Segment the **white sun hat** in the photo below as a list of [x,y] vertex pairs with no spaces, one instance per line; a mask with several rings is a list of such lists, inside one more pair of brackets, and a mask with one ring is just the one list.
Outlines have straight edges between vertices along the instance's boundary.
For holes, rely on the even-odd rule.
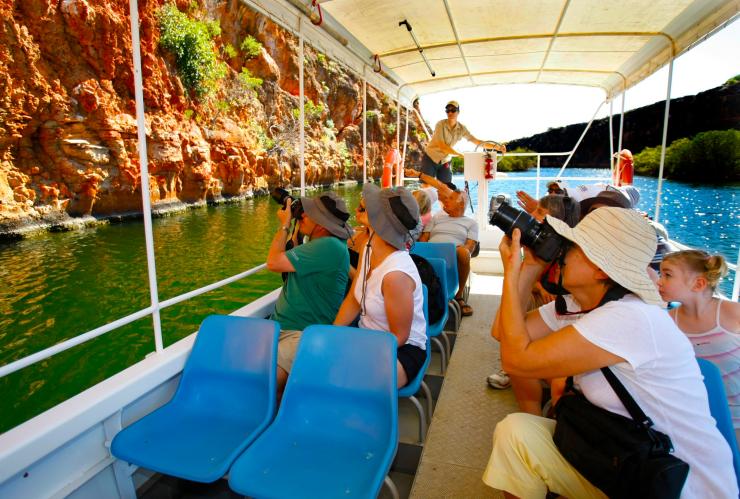
[[615,282],[635,294],[648,304],[661,305],[663,302],[654,283],[647,274],[647,268],[655,255],[657,247],[657,237],[654,229],[643,216],[631,209],[608,207],[602,207],[591,212],[573,228],[560,220],[548,215],[546,220],[556,232],[579,246],[590,261],[600,268]]

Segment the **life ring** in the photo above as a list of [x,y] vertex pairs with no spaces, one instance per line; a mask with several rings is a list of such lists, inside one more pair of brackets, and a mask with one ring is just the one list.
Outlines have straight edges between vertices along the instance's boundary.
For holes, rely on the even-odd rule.
[[612,182],[614,186],[621,186],[632,185],[634,177],[633,156],[630,150],[626,149],[623,150],[613,155],[617,160],[614,170]]

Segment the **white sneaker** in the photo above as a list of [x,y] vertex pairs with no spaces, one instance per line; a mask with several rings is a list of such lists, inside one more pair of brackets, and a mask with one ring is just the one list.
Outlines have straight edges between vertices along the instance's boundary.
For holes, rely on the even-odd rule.
[[506,389],[511,386],[511,382],[509,376],[504,370],[500,370],[488,376],[487,379],[488,384],[493,388],[498,389]]

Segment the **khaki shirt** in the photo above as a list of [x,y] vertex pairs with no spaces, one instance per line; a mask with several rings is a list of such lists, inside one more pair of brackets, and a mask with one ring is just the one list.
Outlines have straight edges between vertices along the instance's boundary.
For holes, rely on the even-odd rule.
[[452,147],[463,137],[472,141],[475,139],[464,125],[459,122],[452,128],[449,126],[448,121],[445,119],[440,121],[436,124],[432,138],[425,149],[426,154],[436,163],[445,163],[451,160],[451,156],[434,145],[435,142],[442,142]]

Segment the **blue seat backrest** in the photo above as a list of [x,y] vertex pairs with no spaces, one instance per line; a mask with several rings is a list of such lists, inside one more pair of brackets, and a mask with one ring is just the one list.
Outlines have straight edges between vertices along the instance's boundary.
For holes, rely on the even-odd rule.
[[705,359],[697,358],[698,363],[704,379],[704,383],[707,390],[711,415],[716,421],[718,428],[727,441],[733,453],[733,461],[737,479],[740,486],[740,453],[737,442],[725,389],[721,374],[717,366]]
[[[313,325],[305,329],[301,338],[294,363],[275,423],[286,424],[284,419],[293,420],[293,424],[301,425],[319,418],[332,419],[336,417],[336,411],[343,411],[348,415],[356,412],[360,418],[367,418],[367,411],[356,411],[365,401],[374,400],[378,410],[389,415],[397,412],[396,387],[397,382],[396,363],[396,353],[397,345],[395,336],[386,332],[339,326]],[[391,424],[391,418],[385,418],[386,424]]]
[[416,242],[411,249],[411,253],[417,254],[426,258],[441,258],[446,262],[447,280],[448,291],[458,287],[458,280],[457,257],[455,245],[452,243],[442,243]]
[[[264,319],[216,315],[211,315],[202,322],[191,353],[185,364],[181,381],[174,399],[191,407],[201,407],[206,410],[215,407],[228,407],[236,413],[257,414],[260,407],[267,407],[272,403],[276,392],[275,377],[271,375],[276,369],[278,322]],[[241,383],[248,378],[251,383]]]

